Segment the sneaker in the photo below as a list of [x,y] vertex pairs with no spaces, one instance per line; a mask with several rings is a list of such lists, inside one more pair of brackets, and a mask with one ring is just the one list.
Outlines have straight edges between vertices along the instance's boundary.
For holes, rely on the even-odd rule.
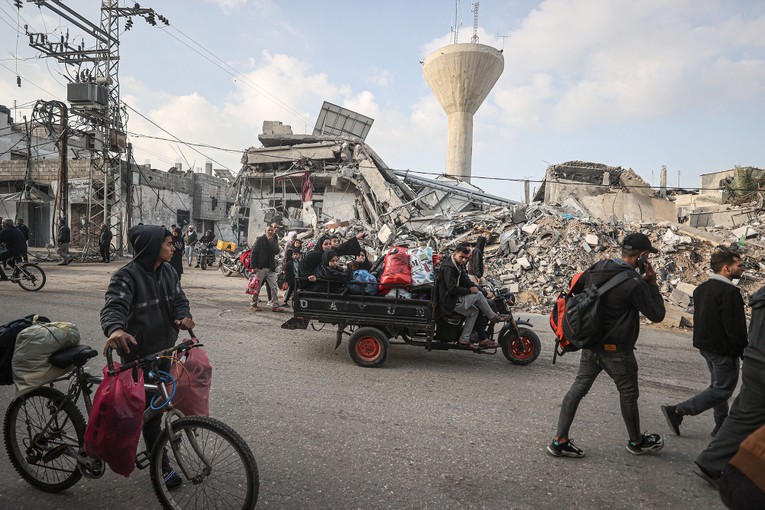
[[683,420],[683,415],[678,414],[676,410],[676,406],[668,405],[664,405],[660,407],[669,427],[670,427],[678,437],[680,435],[680,431],[679,427]]
[[567,441],[562,443],[554,439],[551,444],[547,448],[547,452],[554,457],[564,457],[580,458],[585,456],[584,452],[573,444],[573,443],[570,439]]
[[629,441],[626,448],[629,453],[636,455],[640,455],[648,453],[652,453],[660,451],[664,446],[663,438],[658,434],[643,434],[642,439],[639,444],[633,441]]
[[179,487],[182,483],[182,479],[178,473],[174,469],[170,469],[167,471],[163,468],[163,479],[165,486],[169,489],[173,489]]

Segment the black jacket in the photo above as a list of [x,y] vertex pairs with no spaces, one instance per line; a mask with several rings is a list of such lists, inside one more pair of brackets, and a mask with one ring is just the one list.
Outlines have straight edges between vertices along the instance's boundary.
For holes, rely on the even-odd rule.
[[743,355],[745,359],[750,359],[765,364],[765,286],[763,286],[750,297],[749,305],[752,310],[748,336],[749,344],[745,349]]
[[471,252],[470,257],[467,264],[467,272],[469,275],[473,275],[479,278],[483,278],[485,269],[484,262],[484,256],[482,248],[475,247]]
[[[317,267],[321,265],[323,253],[322,247],[324,240],[329,238],[329,236],[322,236],[317,242],[313,250],[307,252],[302,259],[300,269],[300,276],[305,277],[313,275]],[[339,256],[346,256],[350,255],[355,256],[360,253],[361,247],[357,239],[354,237],[341,244],[333,251]]]
[[267,268],[272,271],[276,271],[276,257],[279,252],[278,242],[275,236],[270,242],[264,233],[263,235],[257,238],[251,252],[250,261],[250,267],[253,269],[263,269]]
[[652,322],[660,322],[664,319],[665,311],[663,299],[656,285],[648,285],[632,267],[621,261],[609,259],[598,262],[585,271],[574,289],[575,293],[591,285],[599,286],[617,274],[623,271],[632,271],[636,276],[622,283],[604,295],[599,303],[605,336],[603,340],[603,344],[614,344],[619,346],[619,350],[633,350],[639,335],[640,325],[640,312]]
[[182,235],[178,237],[173,237],[173,246],[175,250],[171,259],[170,264],[175,270],[178,275],[183,275],[183,264],[185,245]]
[[113,237],[111,230],[107,229],[102,231],[101,231],[99,235],[99,244],[102,245],[108,245],[110,244]]
[[154,265],[159,255],[161,246],[166,236],[171,236],[168,230],[158,226],[135,226],[129,230],[128,237],[135,254],[133,260],[121,268],[113,275],[106,293],[104,306],[101,311],[101,327],[107,337],[117,329],[122,329],[136,338],[139,347],[131,350],[128,359],[150,354],[170,347],[176,343],[179,329],[174,324],[175,320],[191,317],[188,300],[180,287],[177,274],[169,264],[163,263],[154,271]]
[[19,226],[16,227],[24,234],[24,238],[27,242],[30,238],[30,231],[27,225],[23,224]]
[[338,254],[333,250],[328,250],[323,253],[322,262],[315,270],[313,275],[317,277],[317,282],[310,282],[307,290],[315,292],[341,293],[345,291],[346,285],[350,279],[351,273],[347,271],[343,271],[339,269],[329,267],[329,261]]
[[70,243],[71,241],[71,232],[69,227],[65,225],[60,227],[59,232],[59,236],[58,242],[61,243]]
[[437,277],[438,300],[440,308],[446,312],[453,312],[459,297],[471,294],[471,287],[477,287],[469,278],[463,267],[454,263],[452,255],[443,260],[440,266]]
[[698,349],[724,356],[740,357],[747,345],[747,329],[744,302],[739,288],[731,284],[715,279],[710,279],[698,286],[693,293],[694,311],[693,345]]
[[0,232],[0,244],[5,244],[6,250],[13,255],[22,255],[27,253],[27,245],[22,231],[15,227],[11,227],[7,228],[3,228]]

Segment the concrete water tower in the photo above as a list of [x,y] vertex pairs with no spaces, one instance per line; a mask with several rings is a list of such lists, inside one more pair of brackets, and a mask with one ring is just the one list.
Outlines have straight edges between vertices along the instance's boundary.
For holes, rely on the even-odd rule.
[[423,75],[448,117],[448,131],[446,165],[446,174],[470,182],[471,172],[473,129],[473,116],[489,93],[502,73],[504,66],[503,54],[497,49],[477,43],[459,43],[446,46],[430,54],[423,62]]

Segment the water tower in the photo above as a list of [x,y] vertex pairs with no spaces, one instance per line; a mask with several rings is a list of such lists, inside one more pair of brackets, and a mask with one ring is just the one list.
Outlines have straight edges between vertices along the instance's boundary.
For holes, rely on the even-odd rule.
[[504,61],[502,53],[496,49],[476,42],[450,44],[435,51],[423,60],[423,75],[448,117],[448,131],[446,165],[446,174],[470,182],[471,170],[473,131],[473,116],[489,93],[503,71]]

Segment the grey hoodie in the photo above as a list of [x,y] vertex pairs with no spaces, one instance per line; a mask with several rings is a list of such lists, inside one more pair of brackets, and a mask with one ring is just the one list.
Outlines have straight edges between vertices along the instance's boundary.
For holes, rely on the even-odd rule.
[[135,252],[133,260],[121,268],[113,275],[105,296],[105,304],[101,311],[101,327],[108,338],[116,329],[122,329],[135,337],[138,343],[138,348],[131,349],[128,359],[151,354],[170,347],[177,341],[178,329],[173,322],[177,319],[191,317],[188,300],[180,287],[177,272],[167,263],[162,263],[155,271],[154,266],[159,256],[160,250],[165,237],[172,235],[163,227],[142,225],[133,227],[128,231],[128,238]]
[[765,364],[765,286],[763,286],[751,296],[749,304],[752,309],[752,314],[749,328],[748,337],[749,344],[745,349],[743,353],[743,357]]

